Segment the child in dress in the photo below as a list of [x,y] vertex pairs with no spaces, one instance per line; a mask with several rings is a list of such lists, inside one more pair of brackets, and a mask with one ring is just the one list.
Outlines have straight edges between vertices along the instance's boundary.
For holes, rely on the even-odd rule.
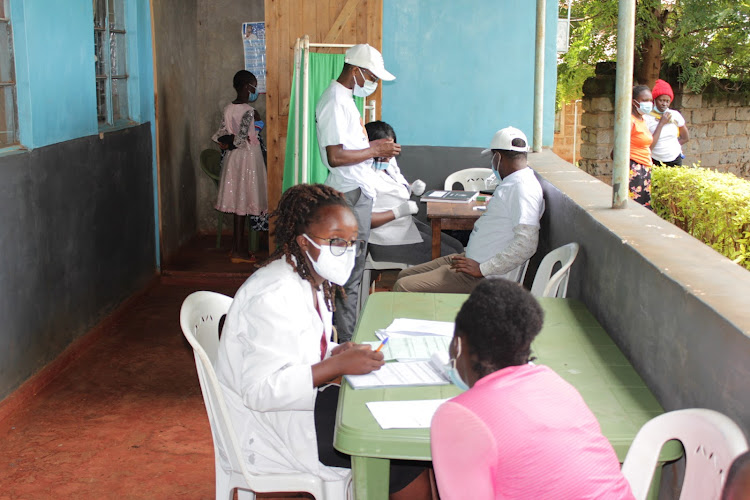
[[215,208],[223,212],[234,214],[234,228],[231,255],[232,262],[254,262],[255,258],[249,251],[245,230],[246,217],[250,216],[254,227],[260,226],[265,218],[268,206],[266,170],[255,126],[257,111],[248,104],[257,98],[257,78],[251,73],[242,69],[234,75],[233,85],[237,93],[237,98],[225,107],[221,126],[212,138],[225,152],[217,200]]

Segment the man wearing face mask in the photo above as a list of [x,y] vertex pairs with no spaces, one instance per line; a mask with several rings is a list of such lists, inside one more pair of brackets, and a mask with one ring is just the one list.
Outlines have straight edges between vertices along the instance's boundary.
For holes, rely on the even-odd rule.
[[[398,156],[401,147],[390,138],[369,141],[362,118],[353,100],[353,96],[366,97],[375,92],[379,80],[390,81],[396,78],[385,69],[383,58],[379,51],[367,44],[360,44],[347,49],[345,56],[345,64],[339,76],[323,93],[316,107],[316,124],[320,156],[330,172],[325,184],[342,192],[355,213],[359,229],[358,239],[368,241],[373,201],[376,197],[373,158]],[[340,341],[345,341],[351,338],[356,320],[358,291],[364,269],[366,251],[356,258],[354,269],[344,288],[348,299],[343,300],[337,295],[334,319]]]
[[401,271],[392,290],[405,292],[469,293],[486,276],[515,279],[521,266],[536,252],[541,218],[544,208],[542,189],[533,171],[527,164],[528,141],[522,131],[513,127],[507,127],[496,132],[491,141],[490,147],[482,154],[492,154],[491,167],[500,181],[495,190],[486,210],[475,223],[464,254],[450,255]]

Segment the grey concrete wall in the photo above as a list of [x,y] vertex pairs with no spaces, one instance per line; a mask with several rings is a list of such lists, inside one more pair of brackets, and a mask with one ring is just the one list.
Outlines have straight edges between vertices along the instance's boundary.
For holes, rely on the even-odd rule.
[[155,272],[151,124],[146,124],[106,134],[101,138],[92,136],[2,157],[0,163],[0,264],[0,398],[4,398],[30,376],[61,353],[72,341],[87,331],[124,299],[145,285]]
[[197,0],[154,0],[153,7],[156,88],[156,102],[161,240],[162,257],[166,260],[185,242],[195,234],[197,221],[196,199],[198,170],[198,157],[193,150],[195,130],[199,121],[197,103],[201,98],[198,82],[200,78],[198,61],[197,28]]
[[611,210],[611,188],[547,151],[530,156],[530,162],[541,177],[547,205],[542,224],[542,242],[538,255],[571,241],[579,242],[581,250],[573,266],[568,296],[581,298],[628,358],[667,411],[691,407],[711,408],[732,417],[750,436],[750,306],[750,273],[692,237],[639,205],[630,202],[625,210]]
[[[192,135],[191,153],[196,159],[203,149],[218,147],[209,139],[220,125],[222,109],[237,96],[232,86],[232,79],[235,73],[244,68],[244,58],[241,35],[242,22],[264,22],[264,0],[197,0],[197,39],[198,43],[197,74],[198,93],[194,96],[196,113],[191,119],[195,125]],[[211,233],[216,231],[216,214],[213,208],[217,194],[214,184],[201,171],[197,169],[197,201],[198,231]],[[252,105],[257,109],[264,120],[266,116],[266,96],[262,93]],[[231,224],[224,224],[225,229],[231,230]]]
[[[264,21],[264,0],[153,0],[154,9],[157,97],[162,245],[162,254],[167,261],[181,245],[198,232],[210,233],[216,231],[216,214],[213,208],[217,195],[215,185],[200,169],[199,156],[203,149],[217,147],[209,138],[220,125],[222,108],[236,97],[232,84],[233,75],[245,66],[240,27],[243,22]],[[263,93],[254,105],[265,118],[265,96]],[[231,224],[224,224],[225,230],[231,230]]]

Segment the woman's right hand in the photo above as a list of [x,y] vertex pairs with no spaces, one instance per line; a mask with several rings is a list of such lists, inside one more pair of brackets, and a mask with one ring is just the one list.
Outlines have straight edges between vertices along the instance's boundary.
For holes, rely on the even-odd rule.
[[338,362],[339,371],[341,375],[353,375],[366,374],[381,368],[385,362],[383,352],[374,352],[368,344],[354,344],[349,348],[331,357]]
[[379,369],[384,363],[384,356],[382,352],[374,352],[369,344],[356,344],[347,342],[334,348],[331,352],[331,356],[312,366],[313,386],[319,387],[332,381],[344,375],[355,375],[366,374]]

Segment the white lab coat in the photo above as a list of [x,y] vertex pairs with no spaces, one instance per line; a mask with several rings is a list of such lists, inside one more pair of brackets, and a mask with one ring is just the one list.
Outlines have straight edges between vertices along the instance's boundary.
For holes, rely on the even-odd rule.
[[[323,321],[314,309],[311,284],[299,276],[283,258],[257,270],[239,289],[227,314],[219,348],[216,370],[245,462],[251,473],[265,473],[309,472],[327,480],[338,480],[346,470],[327,467],[319,462],[314,417],[314,409],[317,389],[313,387],[311,366],[320,361],[320,344],[323,330],[330,339],[333,314],[326,309],[322,292],[317,292]],[[326,356],[335,344],[329,343]]]
[[[409,184],[401,173],[395,158],[391,158],[387,169],[375,172],[376,176],[373,185],[378,195],[373,204],[373,213],[385,212],[393,209],[410,199],[410,194]],[[371,228],[369,242],[377,245],[390,246],[411,244],[423,242],[422,237],[411,216],[405,216],[388,222],[376,228]]]

